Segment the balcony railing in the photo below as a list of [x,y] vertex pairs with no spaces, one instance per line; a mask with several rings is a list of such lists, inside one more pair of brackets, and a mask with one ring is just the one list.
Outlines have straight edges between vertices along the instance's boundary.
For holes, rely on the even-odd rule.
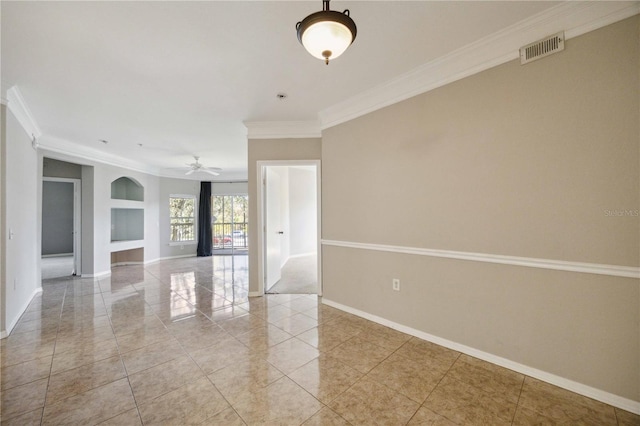
[[218,223],[212,224],[212,231],[213,249],[223,249],[229,248],[248,249],[248,234],[247,236],[248,224],[245,222],[241,223]]
[[193,218],[187,217],[171,217],[170,231],[171,233],[170,237],[170,241],[174,242],[187,241],[195,241],[196,238],[195,233],[195,228]]
[[[235,248],[244,249],[248,249],[248,235],[247,237],[248,224],[246,223],[218,223],[212,224],[212,240],[214,249]],[[174,217],[170,226],[171,235],[169,240],[173,242],[190,241],[195,241],[196,239],[194,222],[192,218]]]

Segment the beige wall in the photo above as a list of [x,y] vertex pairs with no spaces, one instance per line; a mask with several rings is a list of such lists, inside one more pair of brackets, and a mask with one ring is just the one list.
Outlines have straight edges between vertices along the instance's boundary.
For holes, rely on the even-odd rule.
[[[567,41],[565,51],[522,67],[516,60],[324,131],[322,142],[323,182],[323,239],[637,267],[640,261],[640,227],[637,212],[640,207],[639,78],[639,16]],[[635,279],[342,248],[323,246],[323,277],[325,298],[404,325],[636,401],[640,401],[640,283]],[[391,278],[402,279],[402,292],[391,292]],[[611,216],[616,211],[631,211],[631,215]]]
[[6,188],[6,166],[4,165],[6,157],[6,120],[7,108],[4,103],[0,103],[0,338],[4,337],[4,333],[6,333],[6,317],[5,313],[6,295],[6,256],[7,232],[4,219],[6,216],[6,202],[5,198]]
[[258,218],[257,193],[257,162],[273,160],[321,160],[321,140],[317,138],[309,138],[307,139],[249,139],[248,144],[248,179],[249,211],[249,269],[250,273],[249,280],[249,291],[254,293],[259,291],[258,262],[258,248],[256,244],[258,237],[256,226]]

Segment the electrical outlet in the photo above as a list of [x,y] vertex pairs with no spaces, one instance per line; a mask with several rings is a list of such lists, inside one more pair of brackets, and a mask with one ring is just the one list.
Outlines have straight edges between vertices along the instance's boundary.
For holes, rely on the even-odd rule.
[[395,277],[392,281],[392,287],[394,291],[400,291],[400,280],[396,278]]
[[13,289],[14,290],[16,290],[17,284],[17,278],[14,278]]

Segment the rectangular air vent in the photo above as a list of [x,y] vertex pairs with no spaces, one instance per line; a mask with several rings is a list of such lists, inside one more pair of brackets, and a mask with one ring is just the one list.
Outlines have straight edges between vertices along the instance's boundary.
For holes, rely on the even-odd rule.
[[520,48],[520,52],[521,64],[525,64],[563,50],[564,50],[564,32],[560,32]]

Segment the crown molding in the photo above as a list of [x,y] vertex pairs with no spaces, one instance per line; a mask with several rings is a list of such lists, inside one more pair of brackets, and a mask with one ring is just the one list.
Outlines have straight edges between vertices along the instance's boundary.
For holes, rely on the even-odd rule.
[[83,160],[89,164],[99,163],[152,175],[159,176],[159,170],[139,162],[129,160],[119,156],[105,152],[76,143],[47,135],[43,135],[38,141],[38,148],[40,149],[70,157],[76,160]]
[[243,123],[247,129],[247,133],[248,139],[266,139],[289,138],[317,138],[321,137],[321,130],[320,123],[316,121],[275,121],[273,122],[257,121],[255,122],[245,122]]
[[42,149],[92,163],[100,163],[123,168],[148,174],[159,175],[158,170],[150,167],[142,163],[132,161],[122,157],[104,152],[62,139],[43,134],[21,93],[18,86],[12,86],[7,92],[7,107],[13,114],[29,137],[32,141],[34,149]]
[[35,138],[37,139],[42,136],[42,132],[39,127],[29,108],[23,98],[18,86],[13,86],[7,90],[7,107],[13,114],[29,137],[31,139]]
[[640,13],[640,2],[631,1],[627,2],[565,2],[463,47],[414,69],[390,81],[323,110],[319,114],[321,129],[329,128],[409,98],[429,91],[496,66],[518,58],[520,47],[551,34],[565,30],[565,38],[572,38]]

